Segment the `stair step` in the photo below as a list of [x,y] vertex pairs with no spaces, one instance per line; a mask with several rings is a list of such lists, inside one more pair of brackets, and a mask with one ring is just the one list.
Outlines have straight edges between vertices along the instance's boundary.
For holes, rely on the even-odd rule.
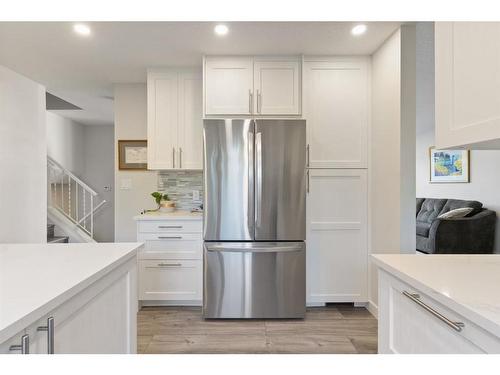
[[69,241],[69,237],[67,236],[53,236],[47,238],[47,243],[68,243]]

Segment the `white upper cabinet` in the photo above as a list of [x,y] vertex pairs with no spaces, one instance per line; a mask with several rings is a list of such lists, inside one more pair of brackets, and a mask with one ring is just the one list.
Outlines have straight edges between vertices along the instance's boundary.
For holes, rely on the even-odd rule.
[[185,169],[203,169],[203,143],[202,130],[203,126],[202,113],[202,78],[200,72],[181,72],[178,77],[178,104],[179,108],[178,123],[179,167]]
[[308,161],[310,168],[367,168],[369,111],[369,84],[369,62],[368,58],[331,58],[314,60],[309,58],[304,64],[304,116],[307,120],[307,133],[309,149]]
[[500,149],[500,22],[436,22],[435,27],[435,114],[436,148],[451,148],[465,146],[472,148],[495,149]]
[[253,58],[249,57],[207,57],[205,60],[205,113],[208,115],[250,115],[252,112],[253,100]]
[[296,116],[301,114],[301,69],[300,59],[296,57],[273,58],[269,57],[236,57],[210,56],[205,58],[204,75],[204,115],[209,116],[284,116],[289,115]]
[[300,114],[300,65],[298,61],[255,61],[254,66],[254,86],[255,92],[254,113],[260,115],[296,115]]
[[148,169],[202,169],[202,79],[201,72],[196,69],[166,69],[149,71],[147,84],[148,98]]

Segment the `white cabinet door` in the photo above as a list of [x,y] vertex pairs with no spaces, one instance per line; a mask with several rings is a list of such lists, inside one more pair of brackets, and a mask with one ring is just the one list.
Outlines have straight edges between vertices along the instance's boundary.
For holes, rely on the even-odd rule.
[[436,22],[435,27],[435,104],[436,148],[448,148],[467,145],[474,145],[470,148],[500,149],[500,22]]
[[304,95],[305,107],[304,114],[307,121],[309,152],[309,167],[314,168],[367,168],[367,147],[369,116],[369,91],[368,60],[364,58],[350,59],[333,59],[326,61],[306,61],[304,65]]
[[178,81],[177,72],[152,72],[148,74],[148,81],[147,85],[148,97],[147,101],[148,109],[148,117],[147,121],[148,125],[148,169],[173,169],[178,167],[178,161],[175,160],[177,151],[178,135]]
[[298,61],[254,61],[254,90],[255,95],[254,108],[254,113],[261,115],[300,115],[300,65]]
[[184,169],[203,169],[203,150],[202,133],[203,129],[202,110],[202,77],[201,72],[180,72],[178,78],[178,104],[179,108],[178,119],[178,152],[179,168]]
[[347,170],[319,169],[309,171],[309,192],[307,199],[307,299],[308,304],[332,302],[367,302],[367,170]]
[[200,260],[178,260],[140,260],[140,266],[139,299],[143,300],[184,301],[201,301],[202,297],[202,269]]
[[252,113],[253,77],[253,57],[207,57],[205,61],[205,114],[210,115],[248,115]]

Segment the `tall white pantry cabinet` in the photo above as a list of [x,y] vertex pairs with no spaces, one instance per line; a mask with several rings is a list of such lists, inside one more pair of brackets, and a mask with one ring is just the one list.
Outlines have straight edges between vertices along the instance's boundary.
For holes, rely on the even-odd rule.
[[307,192],[307,304],[318,305],[330,302],[347,302],[364,303],[368,301],[367,291],[368,287],[368,214],[368,141],[370,117],[370,57],[261,57],[207,56],[204,60],[204,117],[229,117],[305,118],[307,125],[307,167],[308,171]]
[[326,57],[310,58],[305,57],[303,73],[304,77],[303,86],[304,117],[307,121],[308,165],[307,228],[307,304],[314,305],[332,302],[345,302],[364,303],[368,301],[368,173],[368,141],[370,117],[370,57]]

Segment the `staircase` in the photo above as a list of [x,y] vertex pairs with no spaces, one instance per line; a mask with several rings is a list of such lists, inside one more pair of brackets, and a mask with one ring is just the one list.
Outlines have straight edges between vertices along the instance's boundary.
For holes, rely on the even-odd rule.
[[[94,238],[95,220],[96,212],[104,206],[106,202],[104,199],[100,199],[97,193],[79,178],[50,157],[47,157],[48,199],[48,217],[52,223],[57,225],[57,227],[67,235],[72,242],[96,242]],[[66,242],[58,236],[54,236],[54,228],[48,226],[47,237],[53,238],[55,242]]]
[[55,236],[54,232],[55,230],[55,225],[53,224],[47,224],[47,243],[68,243],[69,241],[69,237],[67,236]]

